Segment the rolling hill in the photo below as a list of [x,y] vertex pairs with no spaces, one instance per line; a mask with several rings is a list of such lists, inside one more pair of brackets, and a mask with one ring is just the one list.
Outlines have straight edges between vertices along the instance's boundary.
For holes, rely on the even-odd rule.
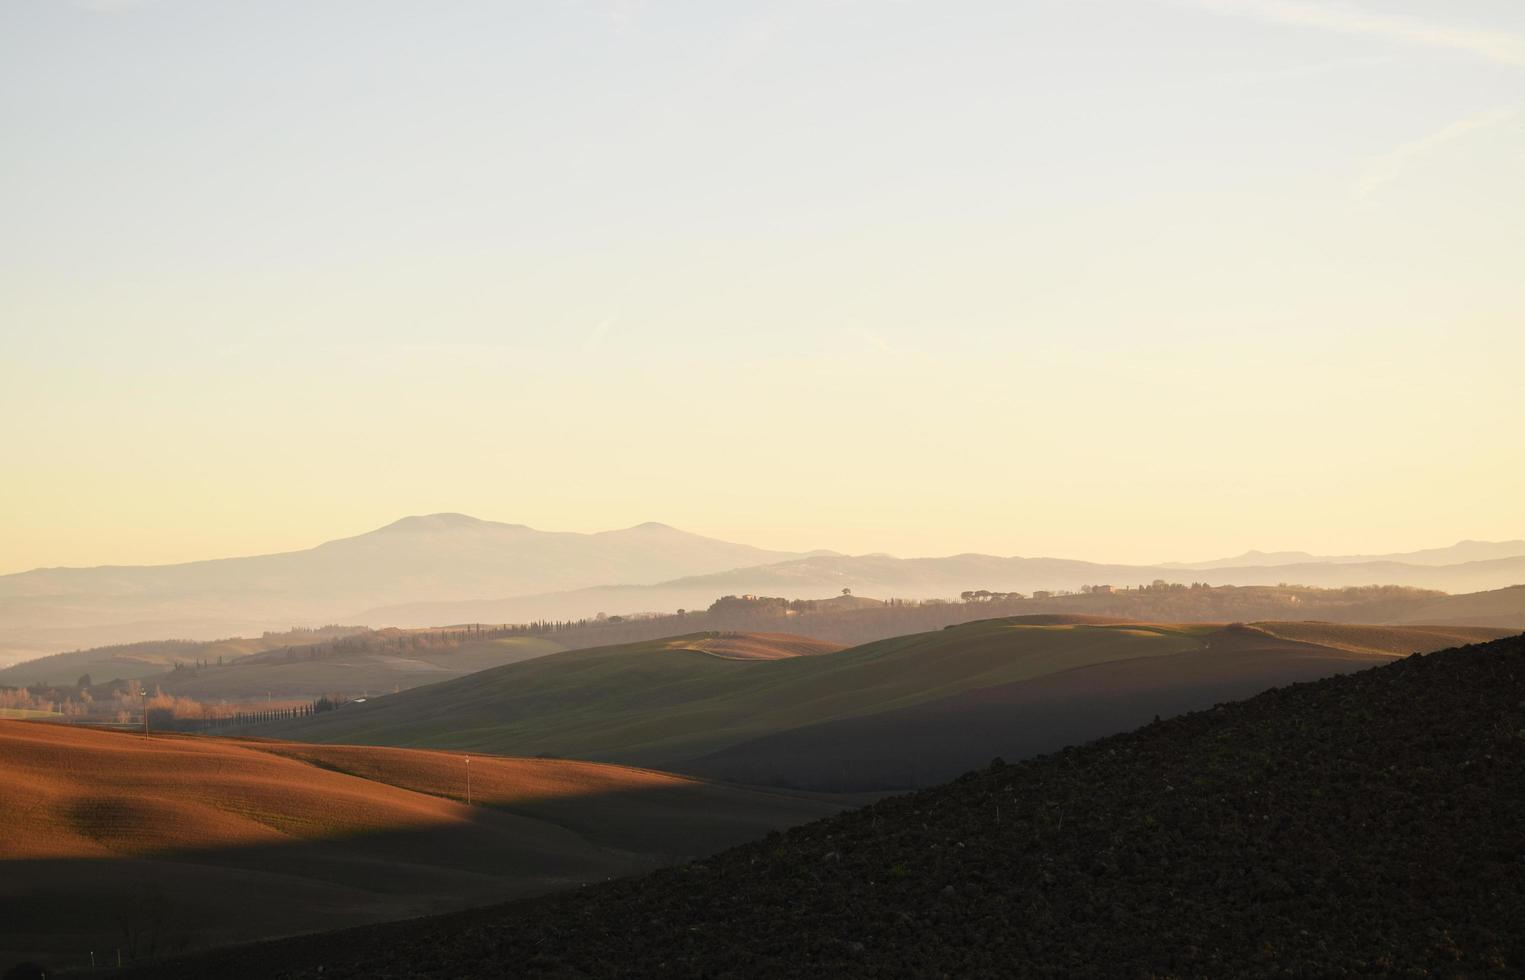
[[1014,765],[996,761],[953,782],[802,826],[692,864],[559,895],[427,920],[266,944],[162,963],[134,974],[159,978],[539,977],[1050,976],[1510,976],[1525,971],[1525,639],[1515,637],[1289,687]]
[[560,653],[345,708],[331,715],[259,729],[298,739],[457,748],[528,755],[546,754],[662,767],[682,764],[746,739],[823,720],[868,713],[1086,663],[1181,652],[1200,645],[1190,631],[1133,630],[1099,626],[1032,626],[1006,621],[992,621],[868,644],[829,655],[765,661],[722,660],[695,649],[710,640],[709,634]]
[[[1054,746],[1025,713],[1036,704],[1058,725],[1059,744],[1122,730],[1139,721],[1253,693],[1279,682],[1310,680],[1388,661],[1395,646],[1429,650],[1502,632],[1457,629],[1393,636],[1376,626],[1337,647],[1276,637],[1262,629],[1129,623],[1093,617],[1045,616],[988,620],[876,642],[818,656],[746,661],[719,659],[702,651],[709,634],[559,653],[343,708],[336,712],[252,729],[296,740],[445,748],[602,760],[774,784],[884,789],[920,785],[991,753],[1018,756]],[[926,733],[944,723],[965,725],[977,704],[992,739],[929,739]]]
[[1427,623],[1450,624],[1465,623],[1525,630],[1525,584],[1484,592],[1433,598],[1401,613],[1394,621],[1401,623]]
[[901,708],[782,731],[730,747],[684,765],[684,770],[731,780],[806,788],[863,789],[915,788],[949,779],[991,755],[1019,760],[1223,702],[1249,697],[1272,687],[1359,670],[1388,662],[1392,656],[1496,637],[1497,631],[1483,629],[1413,630],[1292,623],[1275,623],[1223,629],[1204,636],[1200,648],[1163,656],[1125,659],[1063,669],[1025,680],[979,688]]
[[[169,694],[202,700],[259,698],[264,696],[313,698],[336,692],[350,696],[391,693],[545,656],[566,649],[557,640],[546,636],[512,636],[466,641],[458,645],[395,652],[377,644],[356,644],[359,649],[305,660],[300,648],[292,652],[275,651],[246,657],[221,670],[181,671],[158,675],[143,681]],[[841,650],[843,645],[791,635],[718,632],[683,647],[726,660],[773,660],[796,656],[811,656]],[[383,641],[389,633],[373,634]]]
[[[1434,609],[1430,622],[1454,617],[1433,605],[1439,600],[1469,603],[1467,597],[1388,586],[1329,590],[1284,586],[1198,588],[1155,587],[1074,594],[1043,599],[998,597],[960,602],[896,603],[850,595],[810,601],[726,600],[680,615],[621,617],[545,626],[533,632],[468,624],[425,630],[336,628],[202,643],[167,641],[60,654],[0,670],[0,685],[52,684],[68,689],[86,672],[98,686],[113,678],[138,678],[150,689],[212,703],[274,696],[311,700],[323,695],[356,696],[404,689],[558,650],[617,645],[700,631],[790,633],[849,646],[999,616],[1051,614],[1107,616],[1114,620],[1160,622],[1234,622],[1297,619],[1381,624],[1403,619],[1418,609]],[[1510,607],[1507,594],[1487,598],[1498,607],[1488,621],[1496,626],[1525,625],[1525,600]]]
[[[120,948],[130,956],[382,920],[574,886],[710,852],[841,808],[826,798],[745,790],[657,772],[588,763],[448,755],[416,751],[133,734],[27,722],[0,722],[0,880],[0,962],[34,956],[81,966],[92,949],[105,965]],[[469,764],[472,806],[464,803]]]

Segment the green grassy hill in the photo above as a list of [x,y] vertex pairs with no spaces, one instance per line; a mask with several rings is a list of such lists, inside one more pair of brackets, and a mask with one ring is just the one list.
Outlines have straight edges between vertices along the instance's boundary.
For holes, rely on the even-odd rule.
[[1028,679],[963,691],[956,694],[871,714],[778,731],[687,763],[685,770],[731,781],[841,790],[914,788],[938,783],[997,757],[1022,759],[1146,724],[1156,717],[1167,717],[1255,694],[1273,686],[1346,673],[1391,661],[1383,651],[1337,649],[1275,637],[1256,627],[1230,627],[1205,634],[1198,648],[1160,656],[1134,657],[1056,670]]
[[[1169,678],[1169,683],[1130,681],[1158,691],[1191,684],[1199,675],[1251,684],[1266,671],[1266,657],[1291,665],[1268,683],[1311,679],[1387,661],[1387,646],[1335,649],[1251,630],[1248,640],[1219,626],[1121,623],[1050,616],[991,620],[881,641],[821,656],[766,660],[725,660],[701,650],[709,634],[553,654],[297,721],[265,725],[253,731],[300,740],[441,748],[600,760],[684,770],[725,750],[784,732],[891,713],[1092,666],[1139,660],[1158,666],[1137,673],[1140,678]],[[789,756],[745,769],[749,778],[788,783]],[[879,727],[878,752],[894,754],[903,747],[895,729]],[[1431,635],[1428,650],[1459,641],[1454,636]],[[1199,697],[1212,696],[1216,688],[1199,686]],[[1172,710],[1201,706],[1191,702]]]
[[556,654],[357,705],[300,722],[264,726],[258,731],[304,740],[465,749],[521,755],[543,754],[656,766],[676,765],[763,734],[828,720],[878,712],[975,688],[1015,681],[1074,666],[1133,657],[1160,656],[1198,648],[1204,628],[1082,625],[1033,626],[1011,620],[995,620],[872,643],[834,654],[767,661],[722,659],[697,648],[710,634]]

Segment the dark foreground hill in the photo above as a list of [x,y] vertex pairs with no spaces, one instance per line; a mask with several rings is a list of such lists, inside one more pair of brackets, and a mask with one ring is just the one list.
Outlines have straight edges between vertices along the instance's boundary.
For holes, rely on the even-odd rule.
[[1525,636],[1393,662],[1388,666],[1290,687],[1008,767],[997,763],[941,787],[890,799],[725,852],[706,861],[566,894],[433,919],[266,944],[160,965],[139,975],[160,977],[833,976],[1430,976],[1519,975],[1525,961]]

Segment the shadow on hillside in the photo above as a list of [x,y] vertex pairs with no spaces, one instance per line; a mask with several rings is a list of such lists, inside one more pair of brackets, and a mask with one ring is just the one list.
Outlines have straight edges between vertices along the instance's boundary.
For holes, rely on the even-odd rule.
[[[117,950],[130,957],[392,920],[568,888],[707,854],[830,813],[844,803],[786,790],[768,791],[697,782],[504,801],[497,806],[460,807],[458,820],[340,838],[162,853],[151,859],[15,861],[0,863],[0,966],[29,957],[68,967],[114,962]],[[1388,659],[1282,640],[1245,628],[1215,634],[1210,648],[1195,652],[1098,664],[869,716],[783,732],[732,747],[680,768],[740,784],[782,784],[814,790],[863,791],[932,784],[984,765],[995,755],[1013,760],[1138,727],[1154,719],[1256,694],[1268,688],[1361,669]]]
[[0,973],[22,961],[37,961],[51,972],[113,965],[208,947],[413,917],[561,890],[703,856],[840,809],[841,805],[803,794],[710,787],[704,794],[680,787],[631,788],[509,807],[472,806],[463,821],[335,838],[163,852],[146,857],[15,860],[0,862]]
[[683,768],[701,775],[738,782],[835,792],[908,790],[938,784],[1001,757],[1011,762],[1137,728],[1153,721],[1252,696],[1270,688],[1367,668],[1387,659],[1256,636],[1235,649],[1210,649],[1186,654],[1108,662],[983,689],[872,716],[825,723],[766,736],[704,757]]

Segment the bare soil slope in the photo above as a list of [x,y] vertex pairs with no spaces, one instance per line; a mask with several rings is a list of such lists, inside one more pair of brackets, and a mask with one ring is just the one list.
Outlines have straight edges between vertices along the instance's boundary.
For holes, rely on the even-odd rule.
[[[724,847],[840,808],[824,799],[734,788],[647,770],[554,760],[493,758],[346,746],[315,747],[185,736],[154,736],[26,722],[0,722],[0,963],[29,954],[79,965],[91,950],[139,954],[395,918],[545,891],[641,870]],[[468,764],[474,805],[464,805]]]

